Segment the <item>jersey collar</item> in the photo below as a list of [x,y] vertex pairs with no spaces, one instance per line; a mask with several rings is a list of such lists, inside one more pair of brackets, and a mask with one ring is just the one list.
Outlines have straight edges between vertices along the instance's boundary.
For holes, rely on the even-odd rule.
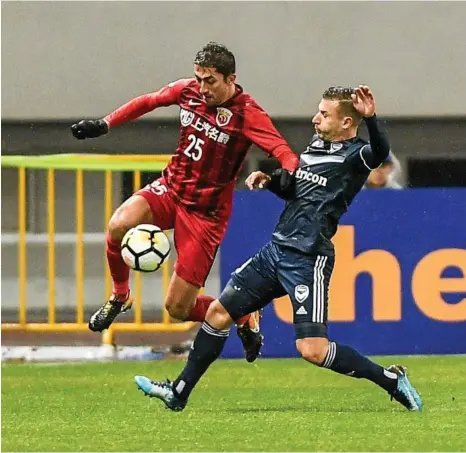
[[233,96],[223,103],[218,106],[219,107],[226,107],[233,104],[237,102],[239,96],[243,94],[243,89],[240,85],[236,84],[235,85],[235,92]]

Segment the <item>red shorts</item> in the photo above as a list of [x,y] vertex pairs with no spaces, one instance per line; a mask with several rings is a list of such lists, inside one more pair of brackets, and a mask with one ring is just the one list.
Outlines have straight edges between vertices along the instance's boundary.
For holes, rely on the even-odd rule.
[[219,246],[224,236],[228,223],[228,218],[220,219],[207,219],[187,210],[175,197],[170,194],[170,190],[165,183],[164,178],[159,178],[134,194],[143,196],[150,205],[153,216],[153,223],[164,230],[174,229],[174,242],[178,256],[175,265],[175,272],[184,280],[197,287],[203,287],[213,264]]

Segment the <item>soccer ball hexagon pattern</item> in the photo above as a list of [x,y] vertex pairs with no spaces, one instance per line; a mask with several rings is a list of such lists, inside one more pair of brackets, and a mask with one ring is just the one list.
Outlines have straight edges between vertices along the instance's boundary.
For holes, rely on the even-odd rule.
[[154,225],[146,224],[142,224],[128,230],[121,243],[121,254],[124,261],[131,269],[142,272],[153,272],[158,270],[168,257],[171,249],[169,239],[161,229]]

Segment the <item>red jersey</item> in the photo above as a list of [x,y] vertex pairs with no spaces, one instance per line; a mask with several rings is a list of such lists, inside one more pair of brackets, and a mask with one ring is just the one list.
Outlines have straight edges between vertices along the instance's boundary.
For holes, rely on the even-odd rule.
[[178,200],[190,209],[207,216],[221,216],[230,214],[234,187],[249,148],[253,143],[270,155],[275,155],[280,161],[288,163],[283,167],[294,171],[298,161],[286,142],[273,125],[267,113],[247,94],[237,85],[236,94],[221,106],[208,107],[199,91],[198,84],[195,79],[181,79],[168,85],[157,92],[141,96],[127,103],[105,118],[110,128],[138,117],[158,107],[167,106],[176,104],[180,106],[180,137],[176,151],[168,165],[163,172],[167,185]]

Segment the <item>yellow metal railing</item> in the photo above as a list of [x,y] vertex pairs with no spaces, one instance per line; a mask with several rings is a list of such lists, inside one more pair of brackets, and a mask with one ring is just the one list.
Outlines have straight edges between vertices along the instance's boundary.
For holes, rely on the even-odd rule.
[[[84,317],[84,285],[85,281],[84,272],[85,261],[84,256],[84,171],[101,171],[104,176],[104,229],[106,229],[113,211],[113,201],[112,196],[113,186],[112,171],[133,171],[133,191],[141,188],[141,171],[162,171],[170,156],[66,154],[66,155],[34,156],[3,156],[1,161],[2,167],[18,168],[18,254],[19,316],[18,323],[1,323],[2,331],[69,332],[83,332],[89,330]],[[27,191],[26,169],[45,170],[47,175],[47,236],[48,320],[42,323],[31,323],[27,320]],[[56,190],[55,185],[56,171],[75,171],[75,225],[76,277],[75,281],[76,291],[76,322],[56,322],[56,270],[55,229],[56,225],[55,200]],[[114,323],[103,335],[103,343],[112,344],[115,332],[137,332],[188,331],[196,324],[192,322],[173,323],[167,311],[163,308],[163,316],[161,322],[144,322],[142,312],[142,281],[140,273],[135,273],[134,286],[134,322]],[[163,279],[163,299],[165,299],[170,279],[170,266],[168,260],[162,267]],[[106,298],[110,294],[112,285],[105,255],[104,254],[105,278],[104,289]]]

